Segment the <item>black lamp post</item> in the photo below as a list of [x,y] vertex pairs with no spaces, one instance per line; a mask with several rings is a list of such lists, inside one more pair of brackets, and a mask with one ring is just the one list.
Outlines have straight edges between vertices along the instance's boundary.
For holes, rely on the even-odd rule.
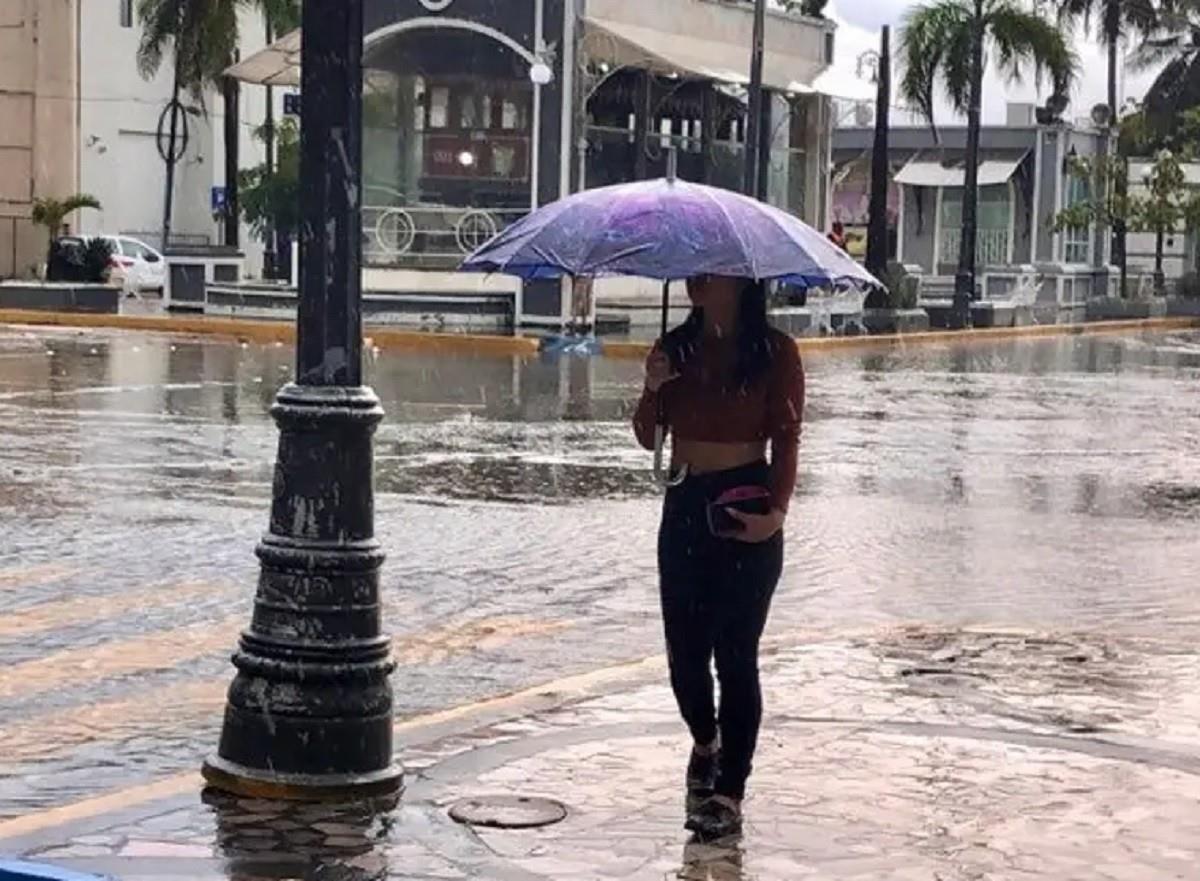
[[394,796],[402,787],[402,772],[392,761],[391,641],[381,632],[379,573],[384,556],[374,536],[373,433],[383,414],[375,393],[361,385],[361,298],[362,0],[305,0],[303,10],[301,154],[303,247],[297,343],[297,380],[280,391],[272,411],[280,432],[269,532],[256,549],[262,565],[251,626],[240,639],[218,753],[204,764],[204,776],[212,787],[239,794],[307,800]]

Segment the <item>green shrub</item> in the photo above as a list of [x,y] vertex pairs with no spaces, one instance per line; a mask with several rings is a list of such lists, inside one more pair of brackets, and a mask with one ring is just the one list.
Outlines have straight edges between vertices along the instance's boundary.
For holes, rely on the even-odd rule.
[[84,280],[93,283],[105,283],[108,279],[110,272],[110,263],[114,250],[113,244],[109,240],[101,238],[90,238],[85,246],[83,260]]

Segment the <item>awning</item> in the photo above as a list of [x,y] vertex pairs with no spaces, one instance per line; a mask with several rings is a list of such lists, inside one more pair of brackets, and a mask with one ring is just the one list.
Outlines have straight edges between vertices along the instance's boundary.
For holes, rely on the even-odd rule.
[[828,68],[817,76],[810,85],[797,82],[790,83],[787,91],[799,94],[820,94],[833,98],[857,103],[866,102],[875,102],[877,98],[877,86],[843,70]]
[[[948,161],[939,158],[927,157],[917,154],[894,177],[896,183],[909,186],[928,187],[961,188],[965,183],[965,161],[959,158]],[[987,186],[1007,183],[1013,176],[1029,152],[1002,152],[984,151],[978,167],[978,186]]]
[[[750,47],[697,37],[677,32],[669,33],[652,28],[587,16],[586,21],[587,32],[586,51],[591,60],[608,63],[615,67],[641,68],[668,75],[692,76],[726,83],[748,85],[751,60]],[[799,81],[795,72],[803,63],[785,53],[766,51],[764,58],[764,86],[781,92],[808,93],[816,91],[812,85]]]
[[268,86],[299,86],[301,81],[300,67],[301,31],[296,29],[265,48],[225,70],[224,74],[242,82]]

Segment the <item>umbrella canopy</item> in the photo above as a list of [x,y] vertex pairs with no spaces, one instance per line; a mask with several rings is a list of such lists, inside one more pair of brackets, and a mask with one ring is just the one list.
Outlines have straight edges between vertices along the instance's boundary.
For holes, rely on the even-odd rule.
[[551,204],[528,215],[474,252],[461,266],[468,271],[499,272],[528,279],[582,276],[630,275],[667,281],[709,275],[779,280],[807,288],[843,286],[876,287],[881,285],[872,275],[819,232],[788,213],[732,191],[671,179],[661,179],[588,190]]

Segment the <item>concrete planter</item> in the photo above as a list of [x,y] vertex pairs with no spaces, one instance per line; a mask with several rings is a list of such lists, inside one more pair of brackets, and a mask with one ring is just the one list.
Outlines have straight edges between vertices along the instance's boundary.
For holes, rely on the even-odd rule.
[[930,317],[924,309],[902,309],[883,308],[879,309],[864,309],[862,323],[870,334],[902,334],[928,331],[930,327]]
[[1173,317],[1200,317],[1200,298],[1186,298],[1175,297],[1167,299],[1167,315]]
[[0,308],[51,311],[82,312],[116,314],[120,311],[122,289],[104,284],[96,284],[57,282],[31,282],[7,282],[0,285]]
[[1163,298],[1128,300],[1113,298],[1102,298],[1088,301],[1086,319],[1091,321],[1135,320],[1167,316],[1167,300]]
[[[363,291],[362,310],[364,323],[372,325],[408,327],[432,331],[511,332],[514,322],[514,295],[505,293],[444,293],[432,294],[379,292]],[[204,314],[221,317],[267,319],[295,321],[298,301],[295,289],[289,287],[244,284],[240,285],[208,285],[205,291]]]

